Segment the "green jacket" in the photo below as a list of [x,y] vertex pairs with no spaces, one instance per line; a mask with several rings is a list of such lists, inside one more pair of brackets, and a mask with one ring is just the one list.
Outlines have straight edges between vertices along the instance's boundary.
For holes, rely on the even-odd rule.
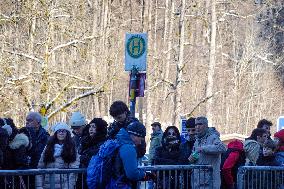
[[156,148],[162,146],[162,141],[163,131],[161,130],[157,132],[151,134],[151,139],[150,137],[151,143],[150,141],[149,156],[149,163],[152,164],[153,160],[153,158],[155,155]]

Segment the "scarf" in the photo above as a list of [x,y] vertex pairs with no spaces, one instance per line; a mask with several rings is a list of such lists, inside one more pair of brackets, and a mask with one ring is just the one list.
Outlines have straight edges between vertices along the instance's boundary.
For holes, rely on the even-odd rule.
[[57,158],[55,157],[60,157],[63,149],[63,144],[59,145],[61,144],[55,144],[54,147],[54,157]]

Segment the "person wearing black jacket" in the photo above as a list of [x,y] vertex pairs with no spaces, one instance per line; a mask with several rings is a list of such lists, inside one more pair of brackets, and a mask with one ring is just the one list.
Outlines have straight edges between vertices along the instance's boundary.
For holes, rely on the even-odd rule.
[[[154,165],[179,165],[181,161],[181,152],[180,147],[181,139],[179,131],[177,127],[175,126],[168,126],[165,131],[162,138],[162,146],[157,148],[153,159],[154,163]],[[166,189],[171,188],[175,188],[175,185],[180,183],[177,180],[177,184],[175,180],[175,173],[166,172],[165,175],[165,181],[163,178],[163,174],[160,174],[160,178],[159,179],[157,188],[159,189],[161,188]]]
[[191,117],[186,122],[186,126],[188,133],[188,135],[186,137],[186,141],[180,145],[180,148],[182,155],[181,163],[186,165],[189,164],[188,158],[192,152],[195,140],[195,118]]
[[[101,145],[106,141],[107,131],[107,122],[101,118],[94,118],[90,123],[85,126],[82,132],[82,135],[80,147],[78,151],[80,155],[80,163],[79,167],[82,168],[87,168],[92,157],[97,154]],[[86,178],[86,174],[80,174],[78,178],[76,184],[76,188],[87,188]]]
[[88,165],[93,155],[96,155],[99,150],[101,144],[105,143],[107,132],[107,122],[101,118],[95,118],[84,128],[81,143],[81,148],[79,149],[80,159],[80,168],[86,168]]

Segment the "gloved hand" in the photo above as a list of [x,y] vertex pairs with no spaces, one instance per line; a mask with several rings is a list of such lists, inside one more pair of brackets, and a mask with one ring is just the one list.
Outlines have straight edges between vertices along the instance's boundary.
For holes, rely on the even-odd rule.
[[157,179],[156,174],[150,172],[146,172],[146,173],[144,177],[144,181],[153,180],[155,181]]

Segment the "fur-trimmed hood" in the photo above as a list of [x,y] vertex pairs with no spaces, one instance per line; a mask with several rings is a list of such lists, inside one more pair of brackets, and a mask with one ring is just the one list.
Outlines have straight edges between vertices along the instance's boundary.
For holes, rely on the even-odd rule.
[[21,146],[24,145],[26,147],[30,146],[29,145],[29,139],[25,134],[21,133],[19,134],[17,134],[14,138],[9,144],[9,147],[12,149],[17,149]]

